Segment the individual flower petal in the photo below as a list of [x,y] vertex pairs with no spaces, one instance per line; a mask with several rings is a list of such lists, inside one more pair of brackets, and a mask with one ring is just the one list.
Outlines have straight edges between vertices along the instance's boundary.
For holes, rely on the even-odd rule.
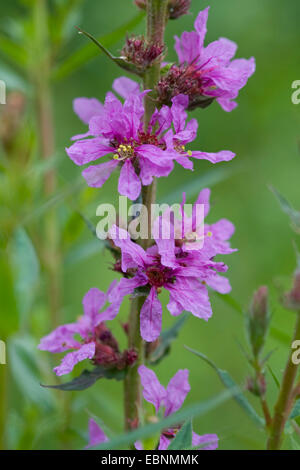
[[228,161],[232,160],[235,156],[234,152],[228,151],[222,151],[215,153],[210,153],[197,151],[193,151],[192,153],[192,157],[198,159],[205,159],[211,162],[212,163],[216,163],[224,161]]
[[74,111],[78,116],[85,124],[89,124],[90,120],[93,116],[102,114],[103,110],[103,105],[98,99],[94,98],[86,98],[82,97],[84,98],[78,98],[74,99],[73,103],[73,107]]
[[129,268],[144,267],[149,260],[149,258],[147,254],[142,247],[132,241],[127,231],[118,227],[114,224],[109,231],[110,238],[114,241],[115,245],[121,249],[122,259],[122,270],[125,274]]
[[41,339],[40,343],[38,347],[40,350],[44,350],[48,351],[52,353],[58,353],[63,352],[69,349],[76,348],[81,345],[73,337],[75,333],[78,333],[78,326],[75,322],[70,324],[60,326],[48,335]]
[[170,444],[171,442],[172,441],[163,435],[161,435],[159,443],[158,450],[166,450]]
[[136,94],[140,92],[140,85],[136,82],[126,77],[120,77],[116,79],[115,79],[113,83],[113,88],[119,95],[125,99],[126,99],[132,95]]
[[200,44],[199,35],[194,31],[192,32],[183,32],[180,38],[175,35],[175,50],[178,56],[179,62],[180,64],[189,63],[195,63],[199,58]]
[[166,391],[164,387],[160,383],[155,373],[144,365],[138,367],[138,372],[140,376],[143,389],[143,396],[146,401],[153,404],[155,408],[156,412],[158,412],[160,407],[166,396]]
[[120,173],[118,189],[120,194],[127,197],[131,200],[136,200],[140,194],[141,190],[141,182],[135,171],[135,170],[130,160],[127,160],[123,165]]
[[103,186],[103,185],[107,180],[118,165],[118,162],[115,160],[110,160],[110,161],[97,165],[92,165],[87,168],[83,170],[82,175],[90,187],[95,187],[99,188]]
[[174,228],[171,215],[170,213],[167,219],[166,214],[164,214],[164,217],[157,217],[153,223],[152,232],[157,245],[158,251],[161,257],[161,264],[167,267],[176,268],[178,264],[175,257],[175,249]]
[[108,439],[104,432],[96,422],[94,419],[90,418],[89,421],[89,444],[85,447],[87,448],[95,446],[105,442],[108,442]]
[[226,278],[217,274],[206,280],[206,284],[211,288],[216,291],[222,294],[226,294],[230,292],[231,290],[231,286],[229,280]]
[[207,31],[207,25],[208,15],[210,7],[208,7],[202,11],[200,11],[196,19],[194,24],[195,28],[199,36],[199,44],[200,48],[202,48]]
[[104,305],[106,301],[107,295],[103,292],[96,288],[91,288],[85,295],[83,299],[83,304],[84,312],[85,316],[89,318],[91,328],[96,327],[99,322],[99,311]]
[[94,139],[81,140],[76,142],[70,147],[66,149],[67,154],[75,164],[79,165],[83,165],[92,161],[94,161],[101,157],[111,153],[112,149],[108,145],[104,144],[102,138],[92,138]]
[[182,369],[177,372],[171,380],[170,380],[166,390],[165,407],[165,416],[168,416],[173,413],[180,409],[186,397],[190,390],[190,386],[188,381],[189,371],[186,369]]
[[159,336],[161,331],[162,319],[162,307],[157,295],[156,289],[152,286],[150,293],[146,299],[141,309],[140,314],[140,327],[141,335],[144,340],[148,342],[152,342],[156,340]]
[[192,438],[192,443],[193,447],[200,447],[201,450],[214,450],[218,448],[218,436],[215,434],[211,434],[199,435],[194,432],[193,431]]
[[73,369],[76,364],[86,359],[92,359],[95,354],[95,345],[94,341],[89,343],[82,346],[77,350],[69,353],[62,359],[61,363],[58,367],[54,368],[54,370],[58,376],[64,375],[70,373]]
[[196,278],[185,278],[177,276],[176,282],[174,284],[166,286],[170,293],[170,301],[167,307],[171,314],[176,316],[185,311],[189,311],[194,315],[207,321],[212,316],[212,312],[207,290]]

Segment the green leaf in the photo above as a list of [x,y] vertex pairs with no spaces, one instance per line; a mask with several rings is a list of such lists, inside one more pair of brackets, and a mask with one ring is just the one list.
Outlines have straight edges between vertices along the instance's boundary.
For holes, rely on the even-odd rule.
[[177,321],[175,321],[172,327],[162,332],[160,337],[158,346],[155,349],[149,356],[148,361],[151,364],[156,364],[159,362],[169,353],[171,344],[177,337],[181,329],[185,323],[189,315],[190,314],[184,313],[180,317]]
[[39,262],[34,247],[30,239],[25,230],[21,226],[15,230],[12,241],[11,249],[13,270],[15,281],[15,289],[18,307],[22,319],[24,322],[32,307],[39,279],[39,271],[40,273]]
[[142,77],[144,73],[144,71],[133,64],[120,57],[113,56],[100,42],[89,33],[77,27],[78,30],[80,34],[84,35],[92,41],[100,50],[102,52],[116,65],[125,70],[128,72],[135,74]]
[[212,410],[216,408],[232,397],[232,393],[227,390],[213,398],[204,402],[199,402],[189,406],[174,413],[156,423],[151,423],[112,439],[108,442],[99,445],[93,448],[94,450],[119,449],[124,446],[128,446],[138,440],[143,440],[162,431],[164,429],[177,425],[196,416],[203,416]]
[[268,363],[267,367],[273,379],[275,384],[276,384],[277,388],[280,389],[280,383],[275,374],[270,365]]
[[272,186],[270,186],[270,189],[276,197],[283,212],[287,214],[289,217],[291,222],[291,226],[294,231],[298,234],[300,234],[300,212],[294,209],[287,199],[282,195]]
[[107,369],[97,366],[92,371],[84,370],[81,375],[69,382],[57,385],[42,385],[42,387],[56,389],[66,391],[81,391],[89,388],[96,383],[99,379],[104,378],[108,379],[123,380],[126,374],[126,370],[111,369]]
[[65,267],[71,267],[78,263],[86,260],[94,255],[98,255],[103,249],[106,245],[100,239],[96,240],[94,239],[89,242],[82,243],[74,248],[69,252],[65,258]]
[[53,409],[53,398],[50,392],[42,390],[40,386],[40,370],[37,361],[37,351],[35,342],[29,337],[13,336],[8,343],[8,364],[13,377],[22,395],[32,402],[36,403],[40,408],[47,409]]
[[27,62],[27,53],[26,49],[16,43],[7,36],[0,34],[0,50],[2,55],[20,69],[20,68],[25,69]]
[[230,390],[235,390],[233,397],[239,405],[255,423],[255,424],[261,426],[259,427],[264,427],[264,421],[256,412],[252,406],[243,394],[239,386],[235,382],[227,371],[219,369],[214,363],[214,362],[209,359],[203,354],[195,350],[185,346],[186,349],[194,354],[203,360],[211,366],[215,370],[219,377],[222,383]]
[[192,421],[191,419],[187,421],[186,421],[176,435],[176,436],[172,441],[168,448],[168,450],[183,450],[190,449],[192,445]]
[[295,404],[292,410],[289,418],[292,419],[294,419],[300,416],[300,399],[298,399],[295,403]]
[[[76,51],[59,66],[54,72],[53,78],[56,80],[60,80],[64,78],[80,68],[92,59],[99,55],[99,51],[95,48],[93,44],[89,44]],[[127,32],[135,28],[143,19],[145,15],[145,12],[140,12],[132,19],[113,32],[97,38],[98,42],[100,42],[106,49],[121,40]]]
[[182,195],[185,191],[187,200],[194,199],[199,194],[200,190],[206,187],[211,187],[231,177],[234,173],[232,169],[225,166],[220,167],[216,168],[193,180],[191,182],[185,183],[169,195],[164,196],[163,201],[159,202],[162,203],[173,204],[174,202],[178,202],[182,200]]

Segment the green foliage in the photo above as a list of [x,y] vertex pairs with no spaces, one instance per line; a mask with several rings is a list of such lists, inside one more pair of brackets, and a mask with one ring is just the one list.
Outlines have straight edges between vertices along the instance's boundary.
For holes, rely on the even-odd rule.
[[186,347],[186,349],[194,354],[203,360],[208,364],[215,370],[224,386],[232,391],[232,395],[235,400],[239,405],[253,421],[257,425],[260,427],[264,427],[264,422],[262,418],[258,416],[258,415],[252,406],[246,398],[242,392],[240,388],[235,382],[227,371],[220,369],[209,359],[203,354],[193,349]]
[[49,388],[56,389],[64,391],[80,391],[85,390],[89,388],[96,383],[99,379],[104,378],[108,379],[123,380],[126,374],[126,370],[110,369],[105,368],[98,366],[90,371],[85,369],[81,374],[81,375],[69,382],[57,385],[43,385],[44,388]]
[[155,365],[165,358],[165,356],[169,354],[172,342],[177,338],[179,333],[181,329],[184,325],[189,315],[188,313],[183,313],[177,321],[175,321],[173,325],[169,329],[162,331],[157,347],[150,354],[148,358],[148,363]]
[[[76,51],[72,54],[59,65],[55,68],[53,75],[54,80],[60,80],[65,78],[70,75],[83,66],[92,59],[99,55],[99,51],[93,44],[89,44],[82,47]],[[122,39],[126,33],[136,27],[142,20],[145,16],[143,12],[138,14],[132,19],[113,32],[97,38],[97,41],[102,44],[103,47],[108,48]]]
[[11,247],[12,260],[15,283],[15,290],[21,321],[24,324],[27,320],[28,315],[32,307],[39,280],[39,272],[40,274],[39,262],[34,247],[29,237],[24,229],[20,227],[15,232],[13,236]]
[[192,420],[187,420],[183,425],[174,438],[168,448],[168,450],[187,450],[191,448],[192,446]]

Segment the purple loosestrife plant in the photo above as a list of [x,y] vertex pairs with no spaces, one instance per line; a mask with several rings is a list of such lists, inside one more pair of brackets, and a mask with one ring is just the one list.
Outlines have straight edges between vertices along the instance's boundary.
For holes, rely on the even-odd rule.
[[112,92],[108,93],[103,106],[95,99],[89,100],[85,98],[77,99],[74,104],[74,109],[82,120],[89,123],[89,130],[84,140],[81,135],[79,140],[66,150],[69,157],[78,165],[88,164],[106,155],[112,155],[108,162],[88,166],[82,173],[88,185],[92,187],[101,187],[115,169],[120,167],[120,173],[118,190],[120,194],[126,196],[132,200],[136,200],[140,194],[142,186],[147,186],[152,183],[154,177],[167,177],[173,169],[175,161],[185,168],[192,170],[193,164],[189,158],[206,159],[213,163],[231,160],[235,155],[229,151],[223,151],[216,153],[210,153],[186,150],[185,146],[196,138],[198,125],[197,121],[193,119],[186,124],[187,115],[185,109],[188,103],[188,98],[182,94],[173,99],[171,108],[164,106],[154,113],[147,129],[144,129],[143,119],[145,111],[143,101],[146,92],[139,92],[139,85],[127,78],[121,77],[114,82],[114,89],[126,99],[123,104]]
[[[126,77],[120,77],[114,81],[113,88],[122,100],[112,92],[107,92],[104,104],[94,98],[78,98],[74,100],[74,111],[89,128],[86,133],[72,137],[74,142],[66,151],[75,164],[85,167],[82,173],[88,185],[99,189],[116,169],[120,170],[118,192],[134,201],[139,198],[145,208],[152,233],[145,239],[133,241],[128,232],[116,224],[111,227],[106,245],[113,252],[115,260],[114,271],[122,275],[122,279],[113,281],[106,294],[95,288],[90,290],[83,299],[84,315],[75,322],[59,327],[41,340],[39,348],[54,353],[67,353],[59,366],[54,369],[57,375],[69,374],[78,362],[89,359],[96,369],[109,369],[110,378],[116,378],[114,370],[122,370],[124,385],[125,430],[137,429],[145,418],[142,396],[155,407],[155,420],[171,415],[180,409],[190,388],[187,369],[179,370],[164,389],[153,372],[144,365],[145,359],[151,362],[151,352],[162,346],[164,339],[161,330],[163,307],[158,296],[164,288],[169,294],[168,311],[175,317],[186,311],[207,321],[212,315],[208,288],[224,294],[232,290],[228,279],[219,274],[227,272],[227,266],[214,257],[234,252],[229,242],[234,230],[233,224],[224,218],[213,224],[207,224],[205,218],[209,211],[210,189],[201,190],[190,216],[184,214],[185,194],[181,206],[181,218],[176,218],[170,209],[155,219],[153,212],[157,179],[170,176],[176,162],[185,169],[193,170],[193,158],[214,163],[231,160],[236,154],[227,150],[214,153],[192,150],[187,147],[197,138],[198,122],[194,119],[188,120],[187,111],[199,106],[204,107],[215,99],[228,112],[236,106],[234,100],[255,69],[254,60],[233,59],[237,46],[229,40],[220,39],[204,47],[208,9],[199,13],[195,23],[195,31],[183,35],[175,41],[180,64],[161,64],[167,48],[164,42],[164,33],[168,18],[175,19],[189,12],[191,0],[136,0],[136,4],[147,11],[147,34],[138,38],[128,37],[120,58],[116,58],[90,35],[81,31],[98,45],[114,63],[142,78],[142,85]],[[106,322],[116,318],[125,296],[131,296],[130,312],[124,329],[128,337],[128,349],[122,353]],[[218,438],[215,434],[200,436],[193,432],[191,443],[182,444],[182,448],[193,446],[205,449],[215,449],[218,445]],[[62,389],[72,390],[74,383],[82,389],[95,383],[96,371],[86,371]],[[167,449],[181,427],[181,423],[163,430],[157,444],[160,450]],[[90,447],[109,440],[92,418],[89,423]],[[198,206],[204,207],[202,218],[197,217]],[[171,347],[169,342],[163,347],[167,353]],[[163,236],[166,226],[170,229],[168,236]],[[99,159],[107,156],[107,161],[98,163]],[[136,442],[136,448],[143,448],[141,442]],[[148,342],[146,354],[144,340]]]

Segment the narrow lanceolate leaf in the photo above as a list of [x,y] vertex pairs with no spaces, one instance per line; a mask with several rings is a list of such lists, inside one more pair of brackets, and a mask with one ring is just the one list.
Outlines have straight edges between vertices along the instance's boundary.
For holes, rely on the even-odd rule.
[[197,416],[203,416],[212,410],[216,408],[232,397],[232,391],[227,390],[213,398],[204,402],[199,402],[176,412],[156,423],[148,424],[139,428],[116,437],[105,443],[99,445],[93,448],[94,449],[102,450],[107,449],[118,449],[124,446],[128,446],[138,440],[143,440],[160,432],[164,429],[177,425],[190,419]]
[[158,363],[170,352],[170,348],[172,343],[177,337],[181,329],[185,323],[189,315],[190,314],[184,313],[180,317],[177,321],[175,321],[171,328],[163,331],[160,336],[158,345],[153,352],[151,352],[148,358],[148,362],[153,365]]
[[81,375],[69,382],[64,383],[57,385],[42,385],[42,387],[47,388],[51,388],[66,391],[81,391],[91,387],[93,385],[100,379],[102,378],[119,380],[123,380],[126,374],[126,370],[110,369],[106,369],[100,366],[96,366],[92,371],[84,370]]
[[203,360],[211,366],[215,370],[223,384],[230,390],[233,390],[233,397],[239,405],[248,415],[255,423],[261,427],[263,427],[264,423],[263,419],[258,415],[252,406],[246,398],[242,392],[240,388],[235,382],[227,371],[218,368],[214,363],[214,362],[209,359],[203,354],[195,350],[185,346],[186,349],[194,354]]
[[291,223],[292,229],[298,234],[300,234],[300,211],[295,210],[286,198],[277,191],[274,187],[270,186],[270,188],[273,193],[276,197],[283,212],[287,214],[289,216]]
[[39,279],[39,262],[33,245],[28,235],[24,229],[21,227],[14,232],[11,248],[13,264],[13,271],[15,282],[15,289],[18,307],[22,319],[24,322],[33,304],[34,299]]
[[[53,78],[56,80],[62,79],[79,69],[85,64],[98,55],[99,55],[99,50],[93,44],[89,44],[82,47],[76,51],[61,64],[59,66],[54,72]],[[97,38],[98,43],[99,42],[106,48],[110,47],[119,41],[123,39],[124,35],[134,29],[143,19],[145,15],[145,12],[140,12],[132,19],[126,23],[116,30],[110,33]]]
[[192,444],[192,421],[191,419],[187,421],[186,421],[181,428],[174,439],[172,441],[168,448],[168,450],[187,450],[191,448]]
[[113,56],[103,44],[102,44],[94,37],[89,33],[77,27],[79,33],[85,36],[91,40],[100,50],[103,53],[113,62],[121,68],[127,71],[128,72],[135,74],[139,76],[143,76],[144,72],[144,71],[139,68],[135,65],[125,60],[124,58],[120,57]]

